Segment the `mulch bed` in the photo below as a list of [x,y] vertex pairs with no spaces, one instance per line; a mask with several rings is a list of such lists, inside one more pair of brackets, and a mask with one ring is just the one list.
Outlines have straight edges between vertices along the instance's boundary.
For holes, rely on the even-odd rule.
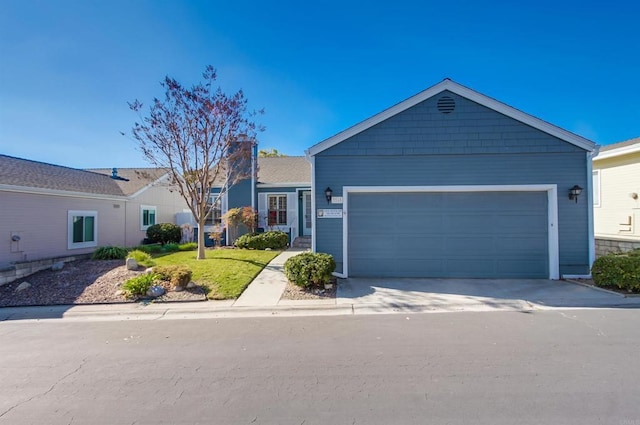
[[333,283],[333,287],[331,289],[317,288],[314,287],[306,289],[298,286],[289,281],[281,297],[284,300],[308,300],[331,299],[336,299],[337,287],[337,279],[332,277],[331,283]]
[[[131,303],[139,300],[128,299],[117,292],[125,281],[144,272],[144,270],[135,271],[127,270],[123,264],[123,260],[79,260],[65,264],[63,270],[55,271],[49,269],[41,271],[0,287],[0,307],[21,306],[84,304],[125,303]],[[196,287],[179,292],[168,291],[164,295],[153,300],[153,302],[196,301],[206,301],[205,291],[200,287]],[[27,282],[32,286],[21,291],[17,291],[18,286],[23,282]]]

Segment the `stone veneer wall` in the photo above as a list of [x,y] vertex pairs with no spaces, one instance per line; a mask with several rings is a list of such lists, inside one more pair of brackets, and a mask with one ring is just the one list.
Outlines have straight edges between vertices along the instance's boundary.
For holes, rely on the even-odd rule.
[[640,241],[634,241],[618,239],[606,238],[595,238],[596,254],[596,258],[611,253],[627,252],[636,249],[640,249]]
[[20,279],[37,272],[51,267],[54,264],[60,262],[67,262],[89,258],[92,254],[80,254],[80,255],[60,257],[23,262],[19,262],[7,268],[0,269],[0,286],[14,281]]

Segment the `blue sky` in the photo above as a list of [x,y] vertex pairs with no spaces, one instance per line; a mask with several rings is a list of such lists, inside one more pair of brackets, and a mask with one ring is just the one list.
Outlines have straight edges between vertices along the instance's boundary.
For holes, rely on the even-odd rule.
[[167,74],[186,84],[197,82],[207,63],[218,68],[219,83],[228,93],[243,88],[252,108],[266,110],[260,121],[267,129],[260,136],[260,148],[273,148],[290,155],[303,155],[304,149],[441,81],[445,77],[603,145],[640,136],[640,2],[628,0],[615,3],[590,1],[482,2],[467,1],[365,2],[164,1],[158,0],[56,1],[2,0],[0,19],[0,153],[79,168],[104,167],[138,167],[147,165],[132,139],[121,136],[119,131],[129,131],[137,118],[125,103],[137,98],[148,105],[153,97],[163,95],[159,83]]

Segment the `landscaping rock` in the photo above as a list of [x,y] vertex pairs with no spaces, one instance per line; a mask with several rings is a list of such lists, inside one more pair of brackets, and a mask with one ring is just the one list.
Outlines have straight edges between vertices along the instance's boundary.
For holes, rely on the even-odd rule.
[[162,296],[165,292],[163,287],[161,286],[155,285],[150,287],[147,291],[147,296],[152,297],[157,297]]
[[53,264],[52,263],[51,270],[56,271],[62,270],[64,267],[65,262],[57,262]]
[[184,287],[180,286],[176,286],[174,289],[175,292],[180,292],[184,290]]
[[29,282],[25,281],[24,280],[15,290],[15,292],[20,292],[27,289],[31,287],[31,285]]
[[195,288],[197,285],[196,286],[195,282],[191,281],[187,284],[186,288],[188,289]]
[[139,266],[136,260],[132,258],[127,258],[126,260],[126,264],[127,270],[137,270]]
[[119,290],[115,291],[114,295],[118,297],[122,296],[124,293],[124,291],[122,290]]
[[145,273],[148,274],[153,272],[153,267],[148,267],[150,268],[145,269]]

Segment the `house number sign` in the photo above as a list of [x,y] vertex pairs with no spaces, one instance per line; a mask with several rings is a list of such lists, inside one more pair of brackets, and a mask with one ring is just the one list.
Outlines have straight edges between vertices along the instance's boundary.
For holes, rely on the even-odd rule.
[[343,210],[341,209],[318,209],[317,212],[317,218],[342,218],[343,216]]

